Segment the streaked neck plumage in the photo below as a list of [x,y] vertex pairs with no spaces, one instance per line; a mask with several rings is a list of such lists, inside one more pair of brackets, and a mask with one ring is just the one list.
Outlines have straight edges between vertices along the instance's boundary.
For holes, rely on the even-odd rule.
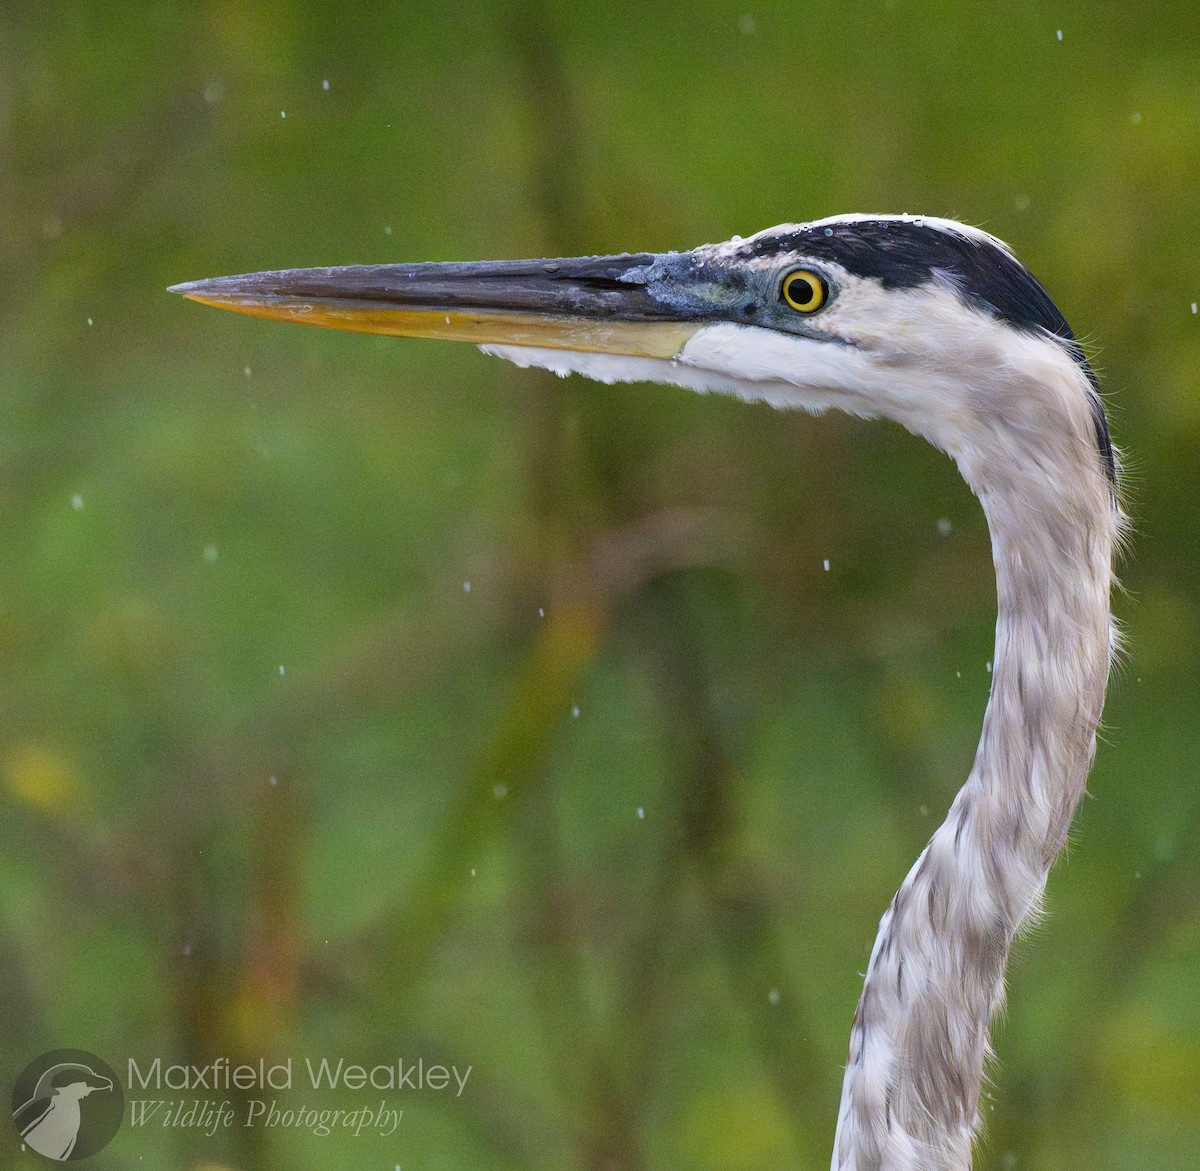
[[988,426],[1005,432],[1009,442],[972,442],[967,436],[945,444],[983,506],[991,535],[997,577],[998,617],[991,692],[974,766],[943,823],[909,873],[881,921],[854,1022],[832,1163],[833,1171],[963,1171],[970,1166],[991,1019],[1002,1004],[1008,951],[1019,926],[1036,912],[1048,873],[1067,835],[1092,760],[1113,643],[1108,599],[1120,518],[1086,418],[1087,382],[1078,363],[1045,363],[1037,374],[1009,369],[980,374],[1001,409]]

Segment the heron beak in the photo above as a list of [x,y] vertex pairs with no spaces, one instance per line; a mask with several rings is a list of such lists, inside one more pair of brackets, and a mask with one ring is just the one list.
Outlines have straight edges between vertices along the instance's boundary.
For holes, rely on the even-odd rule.
[[675,357],[708,316],[702,309],[688,310],[688,298],[660,295],[664,277],[690,271],[691,253],[670,253],[521,261],[456,262],[286,270],[212,279],[177,285],[170,290],[204,304],[271,319],[366,333],[596,352],[665,359]]

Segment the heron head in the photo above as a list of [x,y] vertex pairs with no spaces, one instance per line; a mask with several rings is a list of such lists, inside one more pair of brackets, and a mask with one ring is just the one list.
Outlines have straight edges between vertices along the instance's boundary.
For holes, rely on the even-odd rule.
[[200,302],[268,318],[363,332],[465,340],[520,364],[612,381],[664,382],[814,411],[836,407],[854,414],[892,418],[966,462],[976,449],[1003,450],[1047,426],[1084,433],[1099,456],[1096,467],[1113,477],[1113,455],[1096,383],[1066,321],[1040,284],[1000,241],[980,230],[951,221],[921,216],[841,216],[805,224],[786,225],[690,251],[517,261],[358,266],[266,272],[177,285],[173,290]]

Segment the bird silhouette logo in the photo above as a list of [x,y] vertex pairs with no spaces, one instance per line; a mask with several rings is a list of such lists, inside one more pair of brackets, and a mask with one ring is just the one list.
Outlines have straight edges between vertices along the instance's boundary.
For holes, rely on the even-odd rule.
[[96,1055],[80,1050],[58,1050],[44,1054],[29,1064],[16,1081],[12,1097],[14,1122],[23,1146],[49,1159],[60,1162],[77,1161],[93,1155],[110,1142],[120,1125],[124,1109],[123,1091],[114,1071]]

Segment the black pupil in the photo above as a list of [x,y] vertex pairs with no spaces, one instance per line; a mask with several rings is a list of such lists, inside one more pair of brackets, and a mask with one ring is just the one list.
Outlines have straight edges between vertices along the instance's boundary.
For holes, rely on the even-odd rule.
[[789,281],[788,291],[790,299],[799,307],[807,308],[812,306],[818,295],[818,291],[812,279],[798,274]]

